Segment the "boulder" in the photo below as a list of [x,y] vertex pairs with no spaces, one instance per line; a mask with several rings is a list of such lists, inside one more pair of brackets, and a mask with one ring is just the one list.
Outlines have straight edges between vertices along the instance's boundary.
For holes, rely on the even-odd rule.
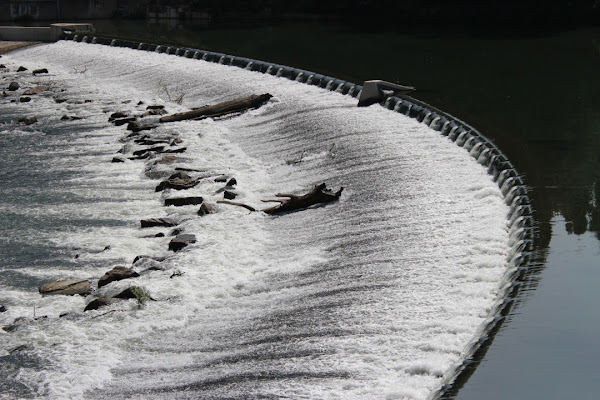
[[23,123],[27,125],[29,125],[33,124],[37,122],[37,118],[34,116],[28,116],[18,120],[19,123]]
[[169,250],[176,252],[181,250],[186,247],[190,244],[196,243],[196,238],[194,235],[190,234],[180,234],[171,240],[169,244]]
[[33,75],[44,74],[48,73],[48,70],[45,68],[40,68],[42,69],[37,69],[32,71]]
[[166,107],[163,105],[150,105],[145,108],[148,110],[162,110]]
[[0,64],[0,69],[6,69],[6,66],[4,64]]
[[123,163],[126,161],[122,158],[118,157],[113,157],[112,161],[110,162],[115,163]]
[[88,295],[91,291],[90,282],[87,280],[71,279],[66,280],[62,280],[43,284],[39,288],[39,293],[43,295]]
[[226,190],[222,193],[224,194],[224,198],[228,200],[232,200],[236,198],[237,196],[237,194],[232,191]]
[[178,153],[182,153],[186,151],[188,149],[185,147],[179,147],[181,148],[165,149],[160,152],[165,153],[173,153],[171,154]]
[[9,84],[8,89],[10,91],[15,91],[19,89],[20,87],[20,86],[17,81],[16,83],[14,81]]
[[212,205],[208,203],[204,202],[203,202],[200,207],[200,208],[197,213],[200,216],[204,216],[210,214],[216,213],[216,208]]
[[17,70],[17,72],[21,72],[29,70],[28,69],[22,66],[20,66]]
[[48,90],[48,88],[47,86],[39,85],[28,89],[23,92],[23,95],[35,95],[43,92]]
[[233,186],[237,185],[237,180],[235,178],[231,178],[227,183],[226,186],[232,187]]
[[129,268],[121,266],[116,266],[111,270],[107,272],[99,279],[98,284],[98,288],[99,288],[108,284],[111,282],[135,277],[139,277],[138,273]]
[[120,299],[102,297],[100,298],[94,299],[94,300],[87,304],[87,305],[84,309],[84,311],[96,310],[102,307],[103,307],[116,303]]
[[163,270],[165,267],[161,263],[166,259],[164,257],[137,256],[132,264],[136,266],[136,269],[141,269],[142,271],[157,270]]
[[30,102],[31,100],[31,98],[27,96],[22,96],[24,97],[20,97],[19,101],[22,103],[26,102]]
[[178,223],[174,219],[170,218],[147,218],[149,219],[144,219],[140,221],[141,224],[141,228],[158,227],[172,227],[177,225]]
[[6,312],[7,310],[7,309],[4,305],[0,305],[0,313]]
[[158,262],[162,262],[166,260],[166,257],[155,257],[147,255],[139,255],[135,257],[132,263],[132,264],[136,265],[135,264],[143,260],[153,260]]
[[203,202],[203,198],[199,196],[194,197],[171,198],[169,198],[165,199],[164,204],[166,206],[178,206],[195,205],[202,204]]

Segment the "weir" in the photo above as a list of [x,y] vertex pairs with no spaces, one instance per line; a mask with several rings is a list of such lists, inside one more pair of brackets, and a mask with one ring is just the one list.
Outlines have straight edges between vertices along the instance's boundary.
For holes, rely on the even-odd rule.
[[[504,292],[489,313],[492,318],[479,331],[480,336],[476,337],[471,344],[463,363],[450,371],[446,371],[439,389],[432,394],[431,398],[443,397],[450,388],[452,383],[471,362],[471,357],[490,339],[486,336],[502,321],[501,312],[509,305],[508,294],[515,288],[515,282],[521,270],[527,267],[533,239],[533,221],[530,201],[523,180],[507,157],[487,138],[468,124],[444,112],[408,96],[392,96],[384,101],[381,105],[392,112],[400,113],[412,118],[447,137],[458,146],[463,148],[480,164],[485,168],[500,190],[510,211],[506,217],[509,233],[511,249],[507,261],[508,266],[506,279],[514,283],[501,288]],[[284,78],[346,95],[358,99],[363,86],[313,72],[282,65],[196,49],[150,44],[88,36],[72,35],[67,38],[79,42],[101,44],[167,54],[192,59],[200,59]],[[259,378],[248,375],[237,377],[242,381]],[[419,374],[419,367],[411,367],[410,371]],[[310,379],[309,375],[304,376],[300,374],[296,377]],[[343,332],[337,333],[331,335],[343,337]],[[360,167],[369,173],[368,166]],[[293,379],[295,375],[289,372],[289,378]],[[208,380],[207,385],[217,385]],[[352,158],[344,162],[352,164]],[[267,329],[258,326],[258,331]],[[239,362],[232,358],[231,363]],[[266,341],[275,339],[261,338]],[[358,234],[356,241],[361,240]],[[308,275],[302,279],[309,279]],[[335,292],[335,288],[328,291]]]

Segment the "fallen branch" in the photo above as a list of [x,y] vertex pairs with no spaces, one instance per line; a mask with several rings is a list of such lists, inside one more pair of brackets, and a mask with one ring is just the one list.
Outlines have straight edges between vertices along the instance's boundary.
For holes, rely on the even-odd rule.
[[273,96],[267,93],[260,95],[251,95],[247,97],[211,105],[204,106],[190,111],[168,115],[160,118],[160,123],[168,122],[172,122],[185,120],[211,117],[214,118],[233,113],[245,111],[251,109],[258,108],[267,102],[271,97]]
[[304,209],[317,204],[326,203],[336,201],[340,197],[343,190],[343,186],[335,193],[326,188],[326,183],[321,184],[316,186],[309,192],[301,196],[287,193],[281,193],[274,195],[277,197],[287,198],[285,199],[263,200],[263,202],[275,202],[280,203],[275,206],[260,210],[246,204],[224,200],[218,201],[218,203],[238,206],[243,207],[253,212],[256,211],[261,211],[271,215],[289,212]]

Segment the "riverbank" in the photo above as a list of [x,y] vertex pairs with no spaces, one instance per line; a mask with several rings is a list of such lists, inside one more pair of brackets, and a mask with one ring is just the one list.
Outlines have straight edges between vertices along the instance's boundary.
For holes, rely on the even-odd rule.
[[20,48],[29,46],[41,43],[42,42],[35,42],[15,41],[0,41],[0,54],[3,54]]

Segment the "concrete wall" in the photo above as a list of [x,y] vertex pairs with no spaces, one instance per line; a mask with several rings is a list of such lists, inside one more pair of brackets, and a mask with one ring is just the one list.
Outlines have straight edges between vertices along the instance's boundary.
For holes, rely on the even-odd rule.
[[17,27],[7,26],[5,27],[0,27],[0,40],[7,41],[51,41],[51,27]]

